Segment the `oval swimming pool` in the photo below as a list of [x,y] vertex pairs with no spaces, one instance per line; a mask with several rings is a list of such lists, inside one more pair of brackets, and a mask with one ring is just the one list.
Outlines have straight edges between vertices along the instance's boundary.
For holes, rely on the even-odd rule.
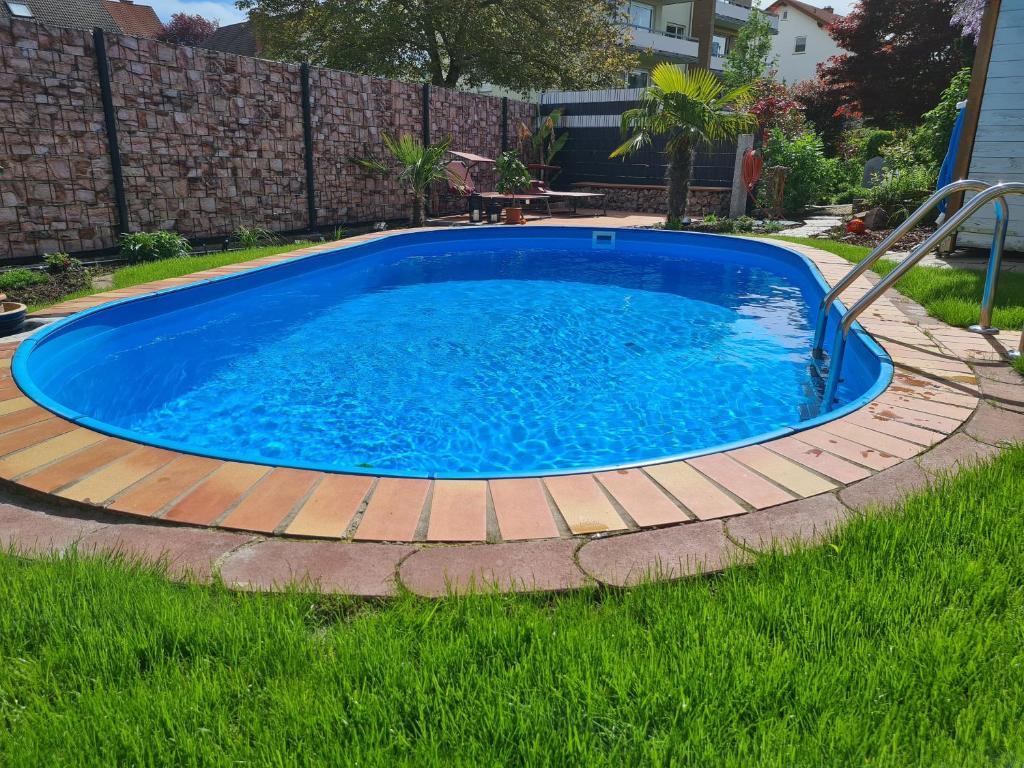
[[[57,414],[102,432],[147,444],[230,460],[333,471],[444,478],[538,475],[635,465],[695,455],[805,428],[827,417],[814,417],[815,383],[809,368],[813,314],[826,288],[812,265],[797,253],[760,241],[684,233],[563,227],[499,228],[425,230],[385,237],[267,267],[103,306],[56,323],[19,347],[14,363],[15,378],[26,394]],[[849,343],[837,416],[873,397],[888,383],[892,368],[881,349],[860,330]]]

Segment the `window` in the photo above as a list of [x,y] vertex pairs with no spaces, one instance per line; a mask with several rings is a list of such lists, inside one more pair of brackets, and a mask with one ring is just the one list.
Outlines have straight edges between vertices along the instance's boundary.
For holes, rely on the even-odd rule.
[[712,37],[711,50],[711,55],[714,57],[725,57],[730,47],[729,38],[717,35]]
[[788,18],[788,10],[783,10],[781,15],[781,19],[783,20],[787,20]]
[[7,2],[6,4],[9,11],[12,16],[27,18],[32,18],[34,14],[27,4],[20,2]]
[[643,3],[630,2],[628,10],[630,21],[630,25],[633,27],[650,31],[653,27],[654,13],[654,6]]
[[681,24],[666,23],[666,28],[665,35],[672,38],[683,39],[686,37],[686,26]]
[[795,38],[794,54],[801,54],[806,52],[807,40],[806,36],[799,36]]

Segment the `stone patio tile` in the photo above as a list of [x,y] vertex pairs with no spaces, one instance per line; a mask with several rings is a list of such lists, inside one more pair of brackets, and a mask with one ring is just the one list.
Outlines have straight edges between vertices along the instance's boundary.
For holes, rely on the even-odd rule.
[[988,403],[984,403],[979,406],[974,415],[965,425],[963,431],[971,437],[982,442],[997,445],[1024,440],[1024,414],[1016,411],[997,408]]
[[34,423],[53,418],[52,414],[44,409],[36,407],[24,409],[10,413],[0,417],[0,433],[6,433],[12,430],[20,429]]
[[800,497],[811,496],[831,490],[837,487],[835,483],[759,445],[754,445],[731,451],[728,455],[790,490]]
[[1024,384],[1017,383],[1011,384],[999,381],[981,378],[980,382],[983,398],[1001,408],[1019,413],[1024,413]]
[[489,481],[489,488],[501,538],[508,541],[551,538],[559,536],[559,531],[554,519],[541,482],[538,478],[524,478],[520,479],[502,479]]
[[36,406],[34,402],[28,398],[23,396],[16,396],[0,401],[0,415],[4,415]]
[[60,497],[100,506],[120,492],[167,464],[177,456],[174,452],[152,447],[140,447],[58,492]]
[[248,530],[271,534],[287,518],[300,502],[304,500],[320,477],[320,473],[312,471],[287,468],[275,468],[261,479],[258,483],[220,523],[221,527],[239,530]]
[[700,520],[710,520],[744,513],[746,509],[702,474],[684,461],[648,466],[644,470],[659,484]]
[[923,469],[931,473],[954,471],[961,468],[995,456],[999,453],[999,449],[993,446],[975,440],[963,433],[959,433],[951,437],[921,456],[918,460]]
[[900,458],[872,447],[864,445],[830,433],[819,427],[797,433],[800,441],[829,452],[849,461],[863,465],[873,470],[879,471],[900,463]]
[[0,477],[11,478],[26,473],[63,458],[77,451],[103,440],[104,436],[86,429],[78,428],[71,431],[47,440],[12,454],[0,461]]
[[768,449],[836,481],[844,484],[854,482],[869,476],[872,472],[868,469],[841,458],[825,450],[802,441],[797,437],[787,437],[764,444]]
[[68,457],[19,478],[17,484],[47,493],[52,492],[80,479],[137,449],[137,444],[109,437]]
[[682,522],[689,519],[683,511],[640,469],[621,469],[594,474],[601,484],[636,523],[639,527],[649,527]]
[[110,509],[142,516],[154,516],[223,464],[223,461],[198,456],[183,455],[165,465],[117,497],[109,505]]
[[430,488],[430,481],[421,479],[381,478],[373,492],[372,496],[355,533],[355,539],[379,541],[410,541],[414,539],[416,531]]
[[897,502],[909,494],[927,486],[930,478],[915,461],[905,461],[900,464],[839,491],[839,498],[842,503],[854,510],[862,511],[872,507],[885,507]]
[[428,597],[439,597],[450,593],[463,594],[473,591],[483,592],[493,589],[518,592],[564,590],[584,586],[588,581],[573,559],[578,542],[570,540],[512,542],[500,544],[423,548],[400,564],[399,579],[411,592]]
[[864,407],[861,412],[870,414],[875,418],[894,420],[904,424],[923,429],[931,430],[944,436],[953,433],[966,418],[954,418],[913,410],[898,404],[877,400]]
[[897,419],[884,416],[880,413],[872,412],[866,409],[862,409],[845,417],[843,422],[856,425],[921,446],[931,446],[943,439],[948,432],[940,433],[936,431],[907,424]]
[[[23,428],[8,432],[0,435],[0,456],[5,456],[15,451],[20,450],[56,436],[69,432],[75,428],[74,424],[63,419],[57,418],[43,419]],[[34,415],[33,410],[19,411],[12,415],[24,414]]]
[[1015,385],[1024,388],[1024,377],[1008,364],[1002,360],[998,362],[979,362],[974,364],[974,371],[979,378],[1011,385]]
[[279,590],[292,586],[316,587],[324,592],[348,594],[363,597],[388,597],[396,593],[396,570],[401,560],[416,550],[410,545],[396,545],[268,539],[235,551],[223,561],[220,570],[221,579],[231,588],[260,591]]
[[696,574],[714,572],[739,559],[742,554],[726,539],[722,521],[707,521],[686,524],[674,527],[605,538],[585,543],[577,553],[577,560],[585,573],[602,582],[615,586],[629,586],[653,579],[674,579]]
[[977,403],[973,401],[970,407],[952,405],[890,392],[885,392],[871,404],[880,408],[896,406],[910,412],[937,416],[961,423],[971,415]]
[[344,535],[352,520],[364,501],[374,481],[372,476],[325,474],[318,485],[300,509],[285,531],[286,535],[332,538],[340,538]]
[[4,550],[12,549],[21,554],[33,554],[62,553],[80,541],[84,536],[106,525],[97,521],[79,517],[57,515],[23,509],[12,505],[0,504],[0,547]]
[[485,541],[487,537],[486,525],[487,507],[487,482],[479,480],[437,480],[434,484],[427,534],[427,540],[456,542],[465,541]]
[[270,471],[269,467],[253,465],[225,462],[190,492],[175,504],[166,515],[166,519],[175,521],[201,525],[211,525],[226,511],[234,506],[262,477]]
[[627,526],[600,488],[592,475],[569,475],[544,478],[544,482],[559,511],[574,534],[583,534],[622,530]]
[[787,548],[795,544],[818,543],[850,514],[834,494],[822,494],[770,509],[756,511],[746,515],[728,520],[725,524],[728,535],[737,543],[750,549],[762,551],[777,545]]
[[756,509],[769,507],[792,501],[795,497],[778,486],[766,480],[743,464],[726,454],[713,454],[689,460],[689,464],[749,504]]
[[254,540],[253,536],[222,531],[206,530],[176,526],[129,523],[117,523],[102,528],[85,536],[79,544],[79,550],[85,552],[102,552],[122,555],[129,559],[139,559],[149,562],[163,561],[167,565],[169,574],[176,577],[189,577],[205,582],[211,579],[213,568],[219,559],[240,546]]
[[895,437],[887,434],[852,423],[845,419],[841,419],[821,426],[821,429],[827,433],[843,437],[858,443],[898,457],[902,459],[910,458],[921,452],[922,446]]

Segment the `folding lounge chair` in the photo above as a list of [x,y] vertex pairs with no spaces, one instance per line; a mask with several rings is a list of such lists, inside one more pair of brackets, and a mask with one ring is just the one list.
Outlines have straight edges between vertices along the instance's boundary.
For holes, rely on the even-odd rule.
[[589,192],[555,191],[548,188],[543,180],[534,180],[531,185],[531,192],[545,195],[557,202],[565,202],[571,206],[571,215],[576,215],[579,201],[586,199],[597,199],[603,207],[603,211],[602,215],[607,215],[607,208],[606,197],[605,193]]
[[543,203],[546,209],[547,217],[551,216],[550,202],[551,196],[531,191],[526,193],[514,195],[496,192],[483,192],[477,191],[476,186],[469,169],[465,163],[460,160],[452,160],[447,165],[449,179],[448,186],[451,193],[465,198],[468,206],[469,198],[474,194],[486,200],[497,200],[503,202],[520,203],[526,205],[533,203]]

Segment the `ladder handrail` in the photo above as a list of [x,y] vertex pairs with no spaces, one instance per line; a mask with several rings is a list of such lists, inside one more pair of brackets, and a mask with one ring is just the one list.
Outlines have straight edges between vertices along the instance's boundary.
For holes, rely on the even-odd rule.
[[[834,402],[840,379],[846,342],[852,325],[860,314],[943,240],[962,226],[969,217],[991,200],[1001,199],[1001,212],[1007,211],[1005,196],[1013,194],[1024,194],[1024,182],[1009,182],[990,186],[965,203],[961,210],[947,220],[928,238],[914,249],[892,272],[880,279],[878,283],[848,309],[839,322],[834,341],[822,406],[824,411],[830,410]],[[1008,221],[1008,216],[1004,214],[997,225],[997,230]],[[990,258],[998,258],[999,254],[993,253]]]
[[[967,179],[954,182],[941,188],[935,192],[864,259],[853,267],[826,295],[820,303],[812,348],[812,356],[821,357],[828,316],[834,302],[855,280],[867,271],[877,261],[888,252],[895,243],[912,229],[941,201],[953,194],[964,191],[982,192],[992,185],[977,180]],[[1002,214],[1001,219],[1005,220],[1008,212],[1002,200],[996,203],[998,209],[997,214]]]

